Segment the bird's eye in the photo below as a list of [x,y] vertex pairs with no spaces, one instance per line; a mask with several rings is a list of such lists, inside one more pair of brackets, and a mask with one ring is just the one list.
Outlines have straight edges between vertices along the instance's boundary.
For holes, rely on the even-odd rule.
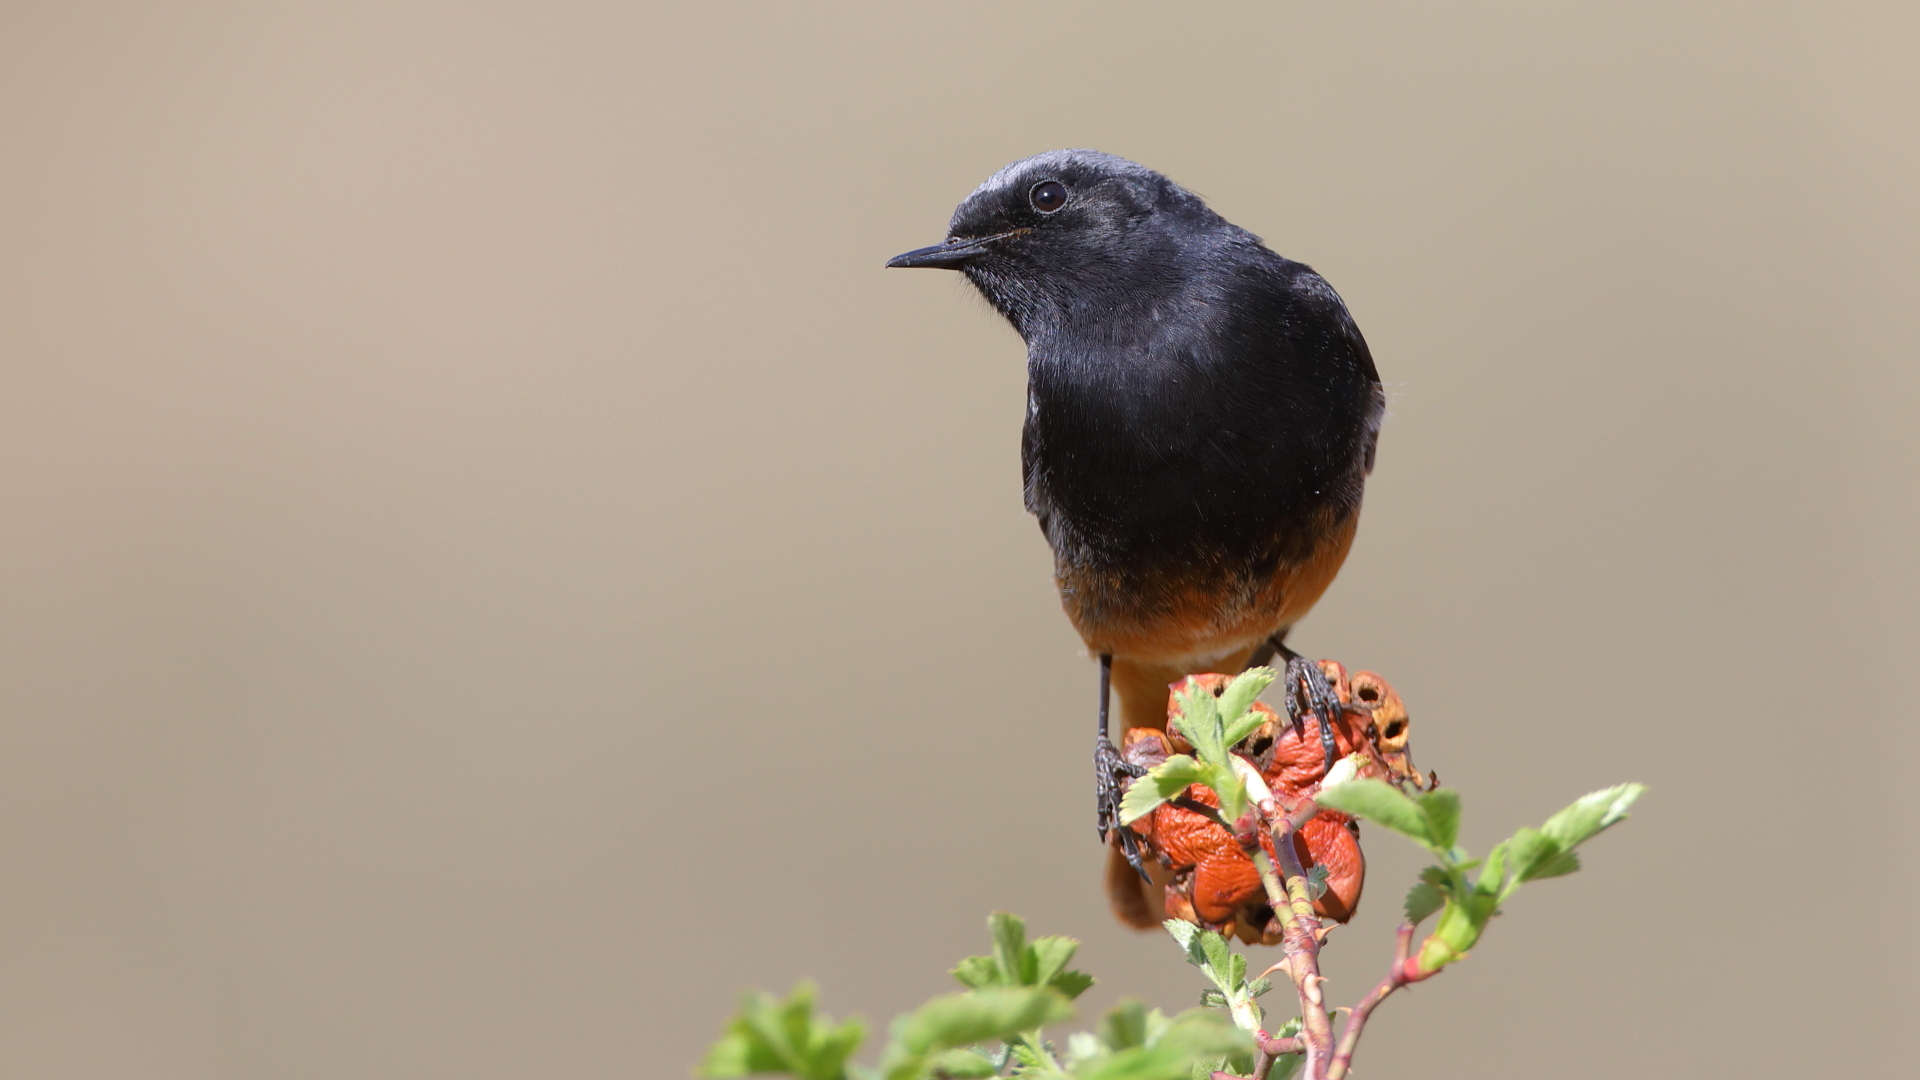
[[1067,200],[1067,189],[1061,182],[1048,180],[1036,184],[1030,189],[1029,198],[1034,208],[1043,213],[1051,213],[1061,208]]

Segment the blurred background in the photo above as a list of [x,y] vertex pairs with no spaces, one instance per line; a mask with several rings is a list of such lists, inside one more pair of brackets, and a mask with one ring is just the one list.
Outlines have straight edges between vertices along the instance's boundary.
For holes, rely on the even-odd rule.
[[[884,1021],[937,991],[998,908],[1085,941],[1077,964],[1100,977],[1083,1018],[1126,993],[1182,1009],[1201,985],[1169,941],[1117,928],[1102,901],[1087,757],[1095,672],[1056,606],[1045,545],[1020,503],[1023,348],[957,276],[881,270],[887,256],[941,239],[951,207],[1002,163],[1060,145],[1104,148],[1159,168],[1339,287],[1371,342],[1393,401],[1356,551],[1294,644],[1389,676],[1411,704],[1418,761],[1466,793],[1465,844],[1478,850],[1590,789],[1634,778],[1652,787],[1632,822],[1591,845],[1583,874],[1527,889],[1466,963],[1384,1007],[1359,1058],[1366,1076],[1776,1076],[1881,1072],[1913,1052],[1920,801],[1913,784],[1920,517],[1920,10],[1910,3],[853,4],[425,3],[95,5],[11,2],[0,16],[0,1073],[21,1078],[681,1076],[719,1031],[738,990],[818,979],[828,1011]],[[1356,999],[1383,971],[1400,897],[1419,862],[1394,836],[1372,835],[1369,899],[1326,954],[1338,1000]]]

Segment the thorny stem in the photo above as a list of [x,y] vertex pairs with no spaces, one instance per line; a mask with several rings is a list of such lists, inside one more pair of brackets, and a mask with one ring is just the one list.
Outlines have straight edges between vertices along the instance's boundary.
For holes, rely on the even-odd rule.
[[1317,1079],[1327,1067],[1327,1056],[1332,1049],[1333,1033],[1325,1005],[1319,968],[1320,928],[1308,889],[1307,876],[1293,844],[1294,834],[1318,812],[1318,806],[1306,798],[1276,822],[1272,831],[1276,856],[1281,866],[1289,910],[1284,922],[1283,953],[1288,957],[1302,1010],[1302,1039],[1306,1048],[1306,1076]]
[[[1251,846],[1250,851],[1275,912],[1281,916],[1287,929],[1283,941],[1290,943],[1294,940],[1292,927],[1296,919],[1292,906],[1281,898],[1288,896],[1277,877],[1271,860],[1257,842]],[[1307,1055],[1311,1064],[1317,1057],[1309,1051],[1309,1043],[1304,1038],[1292,1037],[1284,1040],[1262,1039],[1263,1032],[1256,1034],[1256,1053],[1252,1076],[1264,1079],[1279,1053],[1298,1053]],[[1285,970],[1294,981],[1304,1020],[1310,1009],[1293,960],[1293,951],[1289,943],[1286,957],[1263,973],[1262,978],[1276,970]],[[1313,975],[1317,978],[1317,939],[1314,948],[1316,955],[1309,960]],[[1278,1047],[1281,1042],[1291,1044],[1285,1050]]]
[[1373,1010],[1397,989],[1427,977],[1409,963],[1416,927],[1405,923],[1398,927],[1394,957],[1387,976],[1350,1011],[1336,1048],[1318,971],[1319,927],[1308,891],[1307,876],[1292,843],[1294,834],[1319,811],[1311,799],[1300,799],[1287,812],[1270,816],[1278,872],[1256,837],[1241,837],[1258,869],[1276,914],[1282,919],[1284,960],[1273,968],[1286,970],[1294,980],[1302,1014],[1300,1037],[1279,1039],[1257,1034],[1254,1078],[1264,1077],[1279,1054],[1304,1053],[1303,1080],[1346,1080],[1355,1051]]
[[[1256,1048],[1252,1077],[1263,1080],[1280,1054],[1304,1054],[1303,1080],[1346,1080],[1354,1053],[1372,1011],[1397,989],[1438,973],[1421,971],[1410,959],[1415,926],[1404,922],[1397,931],[1395,956],[1388,974],[1349,1014],[1336,1049],[1318,967],[1321,929],[1309,891],[1307,874],[1292,844],[1295,834],[1320,811],[1311,798],[1284,799],[1285,811],[1281,799],[1264,799],[1257,803],[1252,820],[1269,825],[1279,869],[1268,856],[1257,831],[1240,831],[1214,808],[1186,799],[1172,800],[1206,816],[1234,834],[1257,869],[1273,910],[1283,923],[1283,959],[1264,974],[1284,969],[1294,981],[1302,1015],[1300,1037],[1275,1038],[1262,1030],[1254,1032]],[[1215,1071],[1211,1080],[1241,1080],[1230,1073]]]
[[[1293,835],[1319,811],[1311,799],[1299,799],[1285,812],[1271,816],[1271,833],[1281,872],[1277,873],[1256,834],[1241,839],[1257,868],[1275,914],[1283,921],[1282,944],[1286,970],[1294,982],[1302,1014],[1302,1033],[1298,1040],[1305,1057],[1305,1076],[1313,1080],[1325,1076],[1333,1049],[1333,1034],[1321,987],[1322,979],[1318,970],[1319,926],[1308,890],[1306,874],[1293,847]],[[1259,1065],[1272,1062],[1263,1046]],[[1255,1076],[1264,1075],[1257,1066]]]
[[[1242,833],[1215,807],[1182,796],[1170,801],[1176,805],[1207,818],[1236,838],[1255,863],[1275,911],[1288,910],[1272,897],[1284,896],[1272,865],[1258,841],[1258,833]],[[1304,1053],[1298,1039],[1272,1039],[1259,1025],[1261,1009],[1249,999],[1240,1006],[1231,1007],[1235,1025],[1251,1032],[1256,1041],[1255,1077],[1265,1077],[1274,1057],[1281,1053]],[[1292,1044],[1290,1049],[1274,1049],[1282,1043]],[[1264,977],[1283,965],[1275,965],[1260,977]],[[1256,811],[1255,820],[1264,819],[1264,813]]]
[[1351,1012],[1327,1074],[1327,1080],[1341,1080],[1349,1070],[1354,1052],[1370,1014],[1377,1005],[1396,990],[1408,983],[1406,969],[1415,927],[1409,923],[1402,923],[1398,929],[1394,960],[1388,974]]
[[1277,1038],[1268,1035],[1263,1027],[1252,1032],[1255,1044],[1252,1077],[1263,1078],[1267,1076],[1276,1058],[1283,1053],[1304,1053],[1304,1047],[1298,1038]]

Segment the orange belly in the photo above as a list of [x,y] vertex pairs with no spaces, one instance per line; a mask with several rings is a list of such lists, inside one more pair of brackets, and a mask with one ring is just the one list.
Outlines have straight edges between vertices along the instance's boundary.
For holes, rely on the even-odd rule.
[[1262,581],[1229,568],[1200,566],[1147,579],[1066,567],[1056,574],[1065,611],[1091,652],[1182,669],[1182,675],[1209,667],[1236,650],[1247,649],[1306,614],[1332,582],[1352,546],[1359,516],[1357,509],[1327,527],[1306,559],[1282,563]]
[[1118,601],[1097,591],[1108,584],[1090,581],[1083,575],[1070,582],[1062,575],[1062,602],[1092,654],[1113,655],[1112,686],[1119,708],[1119,730],[1134,727],[1165,728],[1167,687],[1187,675],[1205,671],[1238,671],[1257,645],[1306,614],[1330,585],[1352,545],[1359,517],[1357,509],[1328,531],[1306,560],[1282,565],[1269,579],[1241,589],[1222,589],[1191,581],[1161,584],[1147,602]]

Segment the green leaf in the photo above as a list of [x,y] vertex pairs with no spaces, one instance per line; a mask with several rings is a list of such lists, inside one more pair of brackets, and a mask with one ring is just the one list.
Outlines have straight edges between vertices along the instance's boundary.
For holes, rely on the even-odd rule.
[[1237,745],[1249,736],[1268,719],[1260,712],[1250,711],[1241,715],[1239,719],[1223,726],[1222,739],[1229,748]]
[[1502,897],[1496,893],[1483,893],[1476,890],[1463,898],[1461,902],[1471,913],[1476,924],[1484,929],[1485,925],[1493,916],[1498,914]]
[[1000,972],[992,956],[969,956],[960,961],[950,972],[954,978],[970,989],[976,989],[1000,985]]
[[969,991],[935,998],[896,1022],[895,1039],[909,1051],[920,1053],[1011,1036],[1071,1017],[1071,1004],[1057,992],[1040,986]]
[[1323,865],[1315,865],[1308,870],[1305,880],[1305,886],[1309,899],[1316,900],[1325,894],[1330,874],[1327,868]]
[[1216,989],[1202,989],[1199,1000],[1200,1007],[1216,1009],[1222,1009],[1229,1007],[1229,1002],[1226,996]]
[[1014,1053],[1014,1075],[1023,1078],[1039,1078],[1039,1076],[1060,1076],[1060,1068],[1040,1056],[1042,1052],[1027,1044],[1027,1040],[1015,1040],[1005,1045]]
[[1449,901],[1443,908],[1435,928],[1421,945],[1418,960],[1423,970],[1432,971],[1462,958],[1477,942],[1482,928],[1461,903]]
[[1228,765],[1209,765],[1205,766],[1208,772],[1205,782],[1215,793],[1219,803],[1219,811],[1223,819],[1232,822],[1237,821],[1249,811],[1250,802],[1245,783],[1239,774]]
[[1243,1069],[1250,1066],[1252,1053],[1251,1038],[1228,1023],[1217,1013],[1190,1010],[1175,1018],[1145,1045],[1118,1051],[1075,1071],[1079,1080],[1187,1080],[1197,1062],[1219,1063],[1222,1059]]
[[1270,979],[1261,976],[1246,986],[1247,995],[1251,998],[1258,998],[1271,991],[1273,985]]
[[1077,997],[1094,983],[1092,977],[1065,967],[1077,950],[1079,942],[1071,937],[1048,935],[1026,943],[1024,920],[1003,911],[990,916],[989,925],[994,951],[991,955],[966,957],[950,972],[959,982],[972,989],[1013,986],[1050,986],[1071,999]]
[[989,927],[993,945],[992,955],[1000,976],[999,985],[1006,986],[1031,985],[1034,981],[1033,972],[1027,970],[1024,921],[1011,913],[995,912],[989,916]]
[[938,997],[893,1023],[892,1039],[882,1059],[882,1070],[890,1080],[910,1080],[922,1073],[928,1056],[941,1051],[990,1040],[1005,1040],[1072,1016],[1072,1007],[1063,995],[1044,987],[997,987]]
[[1253,732],[1265,720],[1261,713],[1250,709],[1254,699],[1278,678],[1278,672],[1270,667],[1258,667],[1244,670],[1229,684],[1218,698],[1217,710],[1224,723],[1223,742],[1230,749]]
[[1121,800],[1121,825],[1128,825],[1149,814],[1161,804],[1182,794],[1192,784],[1208,782],[1211,771],[1192,757],[1185,755],[1174,755],[1132,782]]
[[1176,919],[1163,920],[1163,926],[1176,941],[1189,952],[1190,963],[1198,964],[1204,962],[1204,955],[1196,951],[1196,943],[1199,935],[1204,932],[1197,925]]
[[1526,880],[1532,867],[1552,858],[1562,850],[1558,842],[1539,830],[1521,826],[1505,844],[1510,868],[1517,879]]
[[1581,866],[1579,857],[1574,851],[1561,853],[1540,865],[1528,876],[1527,880],[1539,880],[1566,875],[1578,871]]
[[1223,1054],[1195,1055],[1183,1047],[1170,1045],[1128,1050],[1092,1062],[1073,1073],[1080,1080],[1189,1080],[1196,1076],[1206,1080],[1215,1069],[1228,1063],[1228,1056]]
[[1335,785],[1321,790],[1313,799],[1320,805],[1371,821],[1410,838],[1444,856],[1450,845],[1435,845],[1428,829],[1427,818],[1420,806],[1397,789],[1379,779],[1365,778]]
[[1218,702],[1214,695],[1203,688],[1193,687],[1178,694],[1176,698],[1177,714],[1172,723],[1194,748],[1195,754],[1201,761],[1218,765],[1226,765],[1227,747],[1223,740],[1222,722],[1218,709]]
[[709,1050],[696,1071],[697,1076],[711,1078],[733,1078],[772,1073],[791,1073],[791,1059],[770,1049],[747,1034],[730,1031],[719,1039]]
[[1233,953],[1221,935],[1180,920],[1168,919],[1163,924],[1185,950],[1187,962],[1203,971],[1229,999],[1244,990],[1245,958]]
[[709,1051],[698,1070],[699,1075],[712,1078],[737,1077],[767,1073],[787,1073],[804,1080],[840,1080],[845,1074],[845,1064],[864,1036],[864,1025],[857,1019],[835,1026],[829,1017],[814,1013],[815,991],[811,984],[801,983],[783,1003],[763,993],[745,995],[724,1036]]
[[1422,881],[1411,887],[1404,901],[1404,909],[1407,922],[1417,925],[1435,911],[1439,910],[1445,899],[1439,891],[1432,885]]
[[1176,1015],[1149,1043],[1155,1047],[1174,1046],[1194,1056],[1224,1055],[1234,1058],[1250,1059],[1253,1048],[1251,1038],[1218,1012],[1192,1008]]
[[1475,891],[1484,895],[1504,895],[1503,887],[1506,883],[1506,858],[1512,841],[1508,840],[1496,845],[1487,858],[1484,871],[1479,875]]
[[1138,999],[1127,998],[1122,1000],[1102,1016],[1096,1032],[1104,1046],[1111,1051],[1120,1051],[1145,1045],[1148,1038],[1148,1010],[1146,1005]]
[[1039,1051],[1023,1038],[1015,1037],[1008,1045],[1012,1062],[1016,1065],[1014,1076],[1041,1075],[1057,1071],[1051,1067],[1052,1063],[1044,1060]]
[[1444,788],[1434,791],[1421,793],[1416,800],[1427,824],[1427,832],[1433,846],[1450,850],[1455,845],[1461,813],[1460,797],[1456,791]]
[[1095,984],[1095,978],[1083,972],[1069,970],[1060,973],[1046,984],[1070,1000],[1076,999]]
[[[1095,1060],[1076,1070],[1073,1075],[1080,1080],[1189,1080],[1194,1074],[1192,1063],[1197,1059],[1180,1048],[1170,1047],[1135,1048]],[[1211,1074],[1209,1069],[1202,1076]]]
[[1225,937],[1207,930],[1201,937],[1202,947],[1208,958],[1207,972],[1225,992],[1232,996],[1237,995],[1245,990],[1245,975],[1247,963],[1245,957],[1233,952]]
[[1026,949],[1035,959],[1035,970],[1032,982],[1037,985],[1048,985],[1063,972],[1076,951],[1080,943],[1077,939],[1058,935],[1050,935],[1035,939]]
[[1626,817],[1631,807],[1644,792],[1644,784],[1628,783],[1588,794],[1549,818],[1540,831],[1557,842],[1563,850],[1570,851],[1576,846]]
[[955,1080],[983,1080],[997,1075],[998,1069],[994,1061],[979,1052],[969,1049],[951,1049],[932,1056],[926,1061],[926,1068],[933,1076]]

